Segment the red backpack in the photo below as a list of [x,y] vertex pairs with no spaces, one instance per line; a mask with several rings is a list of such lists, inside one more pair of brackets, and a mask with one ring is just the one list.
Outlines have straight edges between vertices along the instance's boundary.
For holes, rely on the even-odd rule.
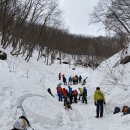
[[128,106],[123,106],[122,112],[127,113],[128,113]]

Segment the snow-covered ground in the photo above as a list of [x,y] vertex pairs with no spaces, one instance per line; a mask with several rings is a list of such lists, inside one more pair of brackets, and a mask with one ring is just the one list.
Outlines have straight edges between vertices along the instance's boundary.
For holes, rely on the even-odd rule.
[[[89,68],[74,67],[77,69],[72,71],[73,66],[69,67],[68,65],[60,65],[56,63],[50,66],[46,66],[43,59],[36,61],[35,55],[28,63],[20,57],[14,57],[9,54],[7,50],[5,50],[8,54],[8,60],[4,61],[0,60],[0,130],[11,130],[16,119],[20,116],[22,112],[21,107],[23,107],[24,111],[32,126],[36,130],[130,130],[130,115],[122,116],[122,113],[114,115],[113,113],[115,105],[122,108],[123,105],[130,105],[130,71],[130,63],[125,65],[121,65],[114,67],[121,55],[116,54],[112,57],[106,61],[105,61],[94,71]],[[80,75],[84,78],[88,77],[86,86],[88,90],[88,104],[84,104],[80,101],[76,104],[72,104],[73,110],[66,111],[63,106],[63,102],[58,102],[56,94],[56,88],[58,83],[63,82],[58,80],[58,76],[59,72],[63,73],[68,79],[69,76]],[[97,86],[100,86],[102,91],[105,93],[106,101],[106,106],[104,109],[104,117],[99,119],[95,118],[95,109],[93,98],[93,94]],[[52,92],[55,96],[55,99],[47,93],[47,88],[51,88]],[[82,87],[80,83],[77,85],[72,85],[73,90],[79,88],[77,87]],[[63,85],[62,85],[62,87],[68,87]],[[31,128],[28,129],[31,130]]]

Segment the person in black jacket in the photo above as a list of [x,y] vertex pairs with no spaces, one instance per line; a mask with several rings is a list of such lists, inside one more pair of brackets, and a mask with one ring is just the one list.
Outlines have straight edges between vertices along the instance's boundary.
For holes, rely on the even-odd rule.
[[63,81],[64,85],[67,85],[67,82],[65,76],[63,74]]
[[79,83],[82,83],[82,78],[80,74],[79,79]]
[[61,73],[59,73],[58,78],[59,76],[59,80],[61,80]]

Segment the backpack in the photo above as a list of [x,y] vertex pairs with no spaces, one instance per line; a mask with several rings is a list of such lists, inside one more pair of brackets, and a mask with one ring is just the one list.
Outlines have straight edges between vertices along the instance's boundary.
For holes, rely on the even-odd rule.
[[119,113],[120,112],[120,108],[119,107],[115,107],[113,114]]
[[123,106],[123,107],[122,111],[124,115],[126,114],[130,114],[130,108],[127,106]]

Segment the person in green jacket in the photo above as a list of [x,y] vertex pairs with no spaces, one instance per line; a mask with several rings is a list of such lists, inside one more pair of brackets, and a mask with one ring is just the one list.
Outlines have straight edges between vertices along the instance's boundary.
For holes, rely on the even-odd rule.
[[100,90],[100,87],[97,87],[95,92],[94,95],[94,101],[96,108],[96,118],[98,118],[100,117],[98,116],[103,117],[103,104],[105,104],[105,100],[104,95]]
[[83,88],[78,88],[79,92],[79,96],[78,100],[80,100],[80,96],[81,98],[83,93]]

